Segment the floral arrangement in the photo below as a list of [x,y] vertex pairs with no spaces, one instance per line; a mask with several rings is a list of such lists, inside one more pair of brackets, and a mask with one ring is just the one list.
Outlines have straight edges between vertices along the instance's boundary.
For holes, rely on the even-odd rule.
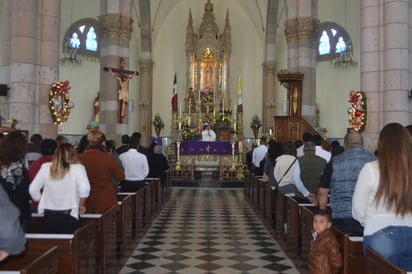
[[7,120],[7,124],[8,124],[10,128],[15,128],[17,124],[17,120],[15,119],[9,119]]
[[68,92],[70,88],[69,81],[59,81],[53,83],[49,92],[49,109],[53,123],[57,125],[62,125],[66,120],[67,122],[70,112],[70,110],[73,106],[70,101]]
[[157,128],[161,129],[164,128],[164,123],[162,119],[161,118],[159,113],[156,113],[155,117],[153,121],[153,123],[152,121],[154,127]]
[[348,109],[347,111],[349,116],[349,120],[348,121],[355,131],[359,132],[363,131],[366,125],[367,117],[367,110],[366,97],[364,93],[365,92],[351,90],[349,94],[349,101],[351,105]]
[[257,115],[254,115],[252,118],[250,125],[251,128],[254,129],[259,129],[263,126],[262,125],[261,121]]

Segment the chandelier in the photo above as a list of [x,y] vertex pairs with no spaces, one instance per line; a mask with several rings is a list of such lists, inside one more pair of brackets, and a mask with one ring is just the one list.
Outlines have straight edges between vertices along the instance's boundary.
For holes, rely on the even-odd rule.
[[73,46],[69,39],[68,39],[65,44],[62,54],[61,61],[64,65],[66,63],[75,64],[79,64],[81,63],[81,59],[79,53],[79,48]]
[[336,67],[344,67],[342,68],[356,67],[357,65],[357,60],[356,62],[353,58],[352,46],[348,45],[333,59],[333,65]]

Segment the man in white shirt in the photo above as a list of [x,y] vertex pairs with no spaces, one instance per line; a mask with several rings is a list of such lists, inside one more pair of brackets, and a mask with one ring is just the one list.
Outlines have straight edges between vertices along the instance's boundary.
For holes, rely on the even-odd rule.
[[202,131],[202,141],[209,141],[214,142],[216,139],[216,135],[214,131],[212,130],[210,125],[208,124],[206,124],[206,128]]
[[260,163],[264,158],[268,150],[266,138],[264,137],[263,136],[260,140],[260,145],[253,150],[252,158],[252,162],[254,166],[256,175],[261,175],[260,173],[264,171],[259,171],[260,165]]
[[123,182],[121,192],[135,192],[141,188],[145,186],[145,179],[149,173],[149,167],[147,157],[143,154],[137,151],[137,149],[139,142],[138,138],[135,136],[131,136],[129,143],[129,150],[119,155],[119,159],[120,159],[124,168],[125,174],[125,181]]

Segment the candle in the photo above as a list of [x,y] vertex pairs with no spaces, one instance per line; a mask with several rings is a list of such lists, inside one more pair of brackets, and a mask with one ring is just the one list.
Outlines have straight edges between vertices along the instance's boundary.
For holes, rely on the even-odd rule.
[[183,118],[182,117],[182,104],[180,101],[179,108],[179,119]]
[[236,104],[235,102],[233,111],[234,115],[234,119],[236,120],[237,119],[236,116],[237,109],[236,108]]
[[244,142],[240,141],[238,143],[238,149],[239,153],[243,153],[243,143]]
[[222,110],[224,114],[225,111],[225,104],[224,99],[223,97],[222,104]]

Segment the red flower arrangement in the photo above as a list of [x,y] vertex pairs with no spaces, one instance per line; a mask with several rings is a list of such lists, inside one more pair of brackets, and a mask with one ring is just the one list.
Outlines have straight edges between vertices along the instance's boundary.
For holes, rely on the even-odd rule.
[[351,105],[348,109],[347,111],[349,116],[349,120],[348,121],[355,131],[359,132],[363,131],[366,125],[367,117],[367,110],[366,97],[364,93],[365,92],[351,90],[349,94],[349,101]]

